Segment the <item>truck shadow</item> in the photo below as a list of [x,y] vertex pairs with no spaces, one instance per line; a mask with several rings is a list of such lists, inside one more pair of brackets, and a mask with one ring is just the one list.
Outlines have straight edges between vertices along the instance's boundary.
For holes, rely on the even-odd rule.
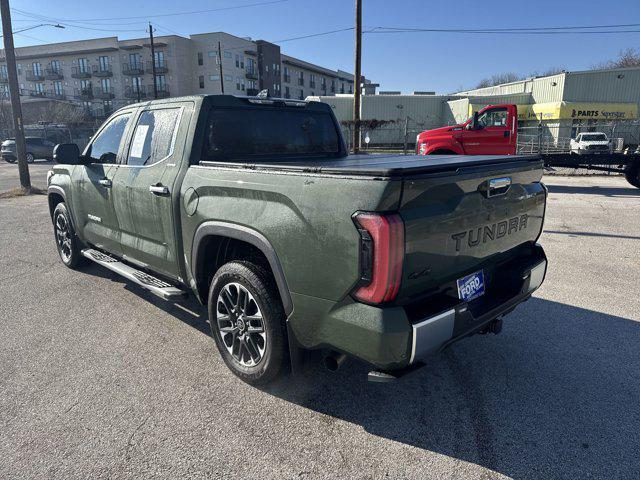
[[[474,336],[429,359],[426,367],[406,378],[392,384],[375,384],[366,381],[367,365],[351,359],[336,373],[327,372],[319,363],[310,363],[303,374],[284,377],[260,391],[324,415],[326,424],[334,436],[339,420],[359,425],[368,433],[413,447],[473,463],[514,478],[638,478],[640,474],[637,453],[640,446],[640,356],[640,321],[611,315],[534,297],[507,317],[502,335]],[[89,266],[86,273],[109,278],[205,335],[210,336],[206,310],[192,298],[180,304],[168,303],[98,266]]]
[[627,187],[611,187],[589,186],[557,185],[547,185],[550,193],[567,194],[599,195],[610,197],[628,196],[633,197],[640,197],[640,189],[636,188],[631,185]]
[[263,391],[328,416],[330,424],[340,420],[359,425],[371,434],[476,464],[515,478],[583,478],[587,476],[613,478],[638,478],[640,471],[637,454],[640,443],[640,354],[640,322],[537,298],[521,306],[505,320],[505,330],[499,336],[477,336],[464,340],[428,362],[428,366],[412,376],[392,384],[371,384],[366,381],[367,366],[351,361],[334,375],[315,365],[303,376],[285,378]]

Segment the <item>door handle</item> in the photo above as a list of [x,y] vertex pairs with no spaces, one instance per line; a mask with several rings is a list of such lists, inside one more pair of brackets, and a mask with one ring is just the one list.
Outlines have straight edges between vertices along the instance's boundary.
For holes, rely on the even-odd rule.
[[510,131],[506,130],[508,131],[504,131],[504,137],[507,138],[510,136]]
[[107,178],[103,178],[98,181],[98,183],[102,186],[106,188],[111,188],[112,186],[112,182],[111,180]]
[[164,186],[160,184],[155,184],[157,185],[153,185],[149,186],[149,190],[152,194],[160,196],[168,196],[170,192],[168,187]]

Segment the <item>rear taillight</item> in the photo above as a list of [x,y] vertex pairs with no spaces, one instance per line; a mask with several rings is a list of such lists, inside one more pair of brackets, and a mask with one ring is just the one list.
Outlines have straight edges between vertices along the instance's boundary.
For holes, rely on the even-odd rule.
[[361,279],[360,283],[353,294],[356,299],[368,303],[380,303],[392,301],[397,295],[400,287],[404,254],[404,225],[400,216],[396,214],[387,215],[374,213],[363,212],[354,215],[354,220],[360,233],[361,239],[360,257]]

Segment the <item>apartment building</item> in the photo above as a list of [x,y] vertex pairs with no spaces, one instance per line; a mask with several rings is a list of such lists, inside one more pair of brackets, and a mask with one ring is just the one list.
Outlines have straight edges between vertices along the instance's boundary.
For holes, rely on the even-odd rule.
[[[90,115],[100,118],[109,115],[113,110],[126,104],[153,98],[155,89],[159,98],[202,93],[252,95],[266,89],[271,96],[299,99],[309,96],[354,93],[354,75],[338,70],[333,70],[282,54],[279,46],[266,41],[239,37],[223,32],[213,32],[185,37],[174,35],[156,37],[154,41],[154,55],[152,61],[151,48],[148,38],[123,40],[113,37],[17,48],[16,52],[20,95],[33,101],[48,100],[71,101],[82,105]],[[7,72],[4,51],[0,51],[0,93],[8,97]],[[375,93],[375,85],[363,77],[366,93]]]

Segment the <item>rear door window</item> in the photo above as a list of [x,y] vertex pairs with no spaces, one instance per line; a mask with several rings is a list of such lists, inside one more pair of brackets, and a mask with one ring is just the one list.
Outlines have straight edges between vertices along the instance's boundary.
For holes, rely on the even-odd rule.
[[238,109],[213,109],[207,123],[205,147],[203,160],[222,160],[264,156],[274,157],[281,156],[330,155],[338,154],[340,150],[339,136],[332,116],[325,112],[271,108],[242,108]]
[[180,116],[181,108],[172,108],[170,109],[160,109],[143,111],[140,116],[130,144],[127,162],[128,165],[137,166],[147,166],[155,164],[172,154],[175,141],[175,135]]

